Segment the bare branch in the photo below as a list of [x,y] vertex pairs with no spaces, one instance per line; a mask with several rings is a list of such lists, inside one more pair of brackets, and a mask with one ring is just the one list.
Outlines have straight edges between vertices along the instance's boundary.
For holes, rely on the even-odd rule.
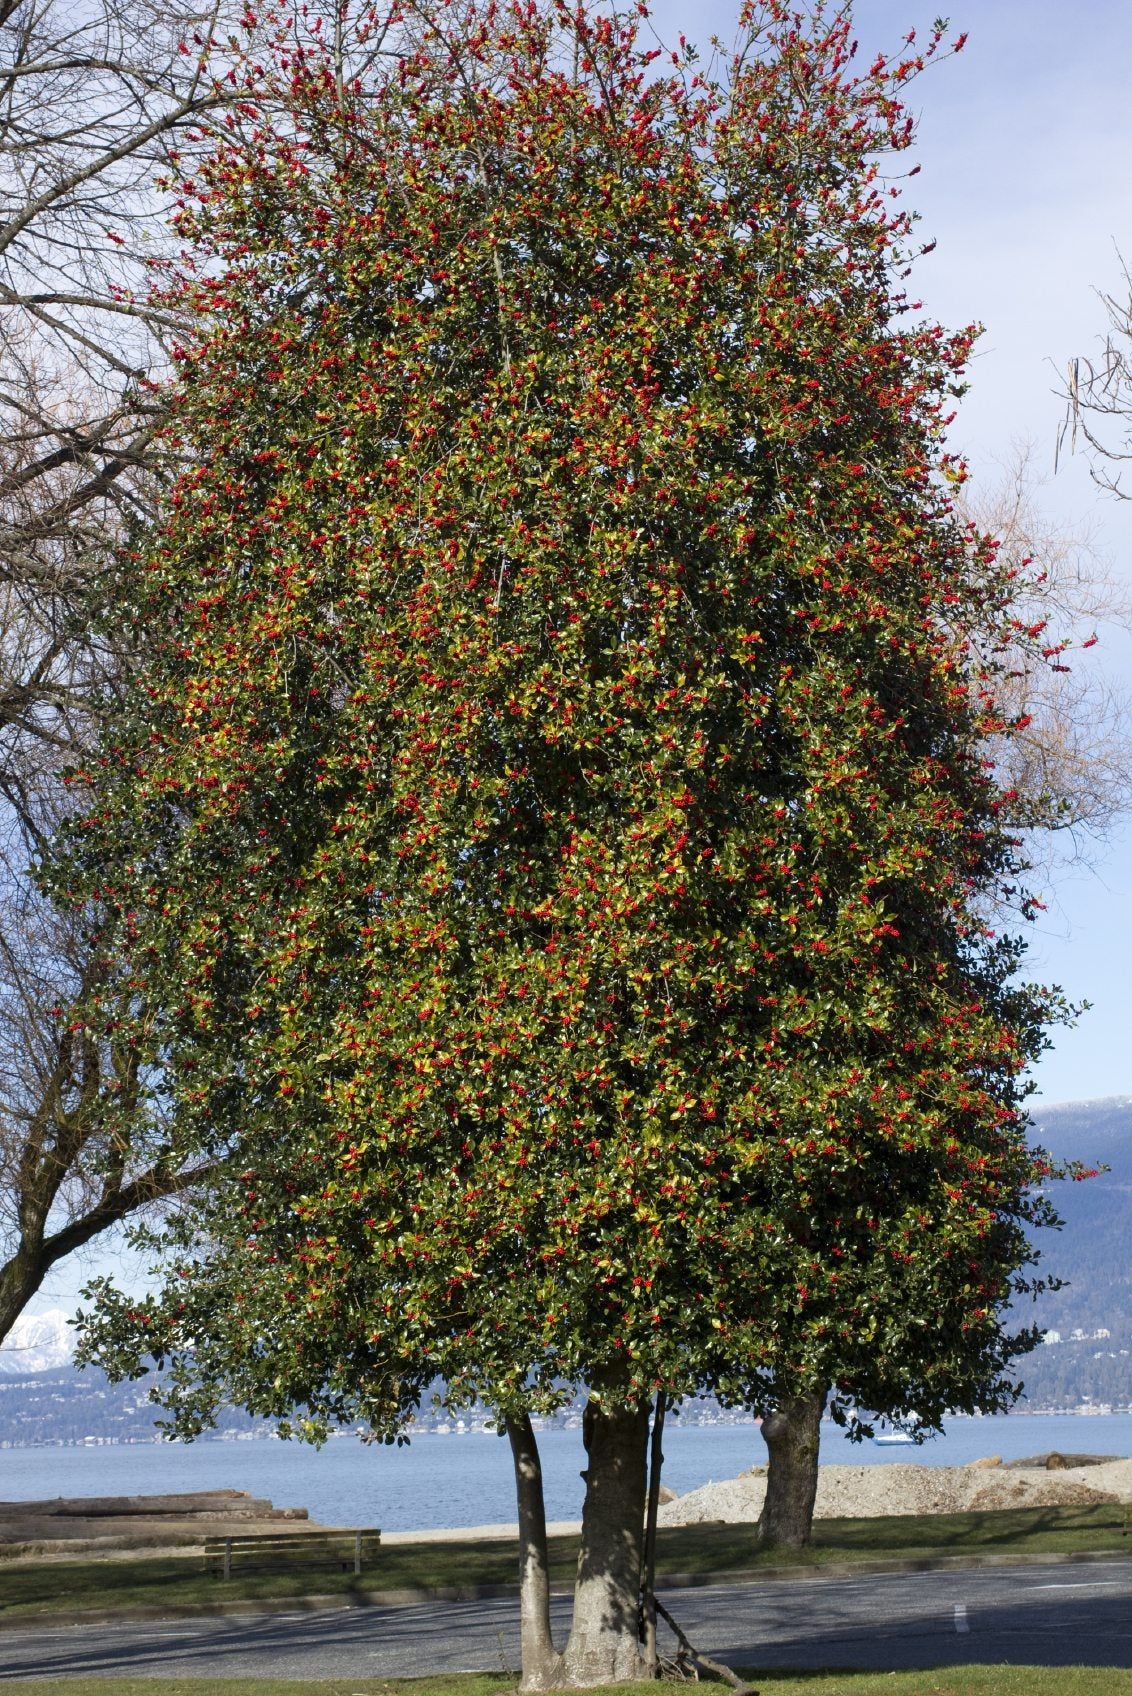
[[965,495],[964,511],[978,532],[996,538],[1000,559],[1017,586],[1011,616],[1029,632],[1030,663],[996,680],[997,703],[1012,728],[999,744],[1000,776],[1027,836],[1030,855],[1051,878],[1059,864],[1087,859],[1090,846],[1111,830],[1132,796],[1132,698],[1104,669],[1105,650],[1096,633],[1105,628],[1132,629],[1132,591],[1116,574],[1088,532],[1061,529],[1040,511],[1033,450],[1021,445],[990,490]]

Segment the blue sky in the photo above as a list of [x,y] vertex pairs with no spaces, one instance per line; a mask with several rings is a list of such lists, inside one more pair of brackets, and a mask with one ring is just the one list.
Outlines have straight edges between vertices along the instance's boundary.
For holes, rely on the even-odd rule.
[[[1096,291],[1120,290],[1120,246],[1132,257],[1132,121],[1127,69],[1132,62],[1132,7],[1124,0],[968,0],[950,11],[953,33],[969,32],[965,50],[915,84],[910,101],[920,120],[916,153],[923,170],[908,186],[909,201],[921,212],[923,237],[938,242],[915,276],[915,293],[942,322],[956,327],[977,320],[987,328],[972,369],[972,386],[953,431],[953,446],[968,454],[977,477],[989,479],[1015,443],[1030,441],[1037,467],[1050,472],[1062,407],[1053,391],[1069,357],[1094,352],[1106,320]],[[1060,984],[1072,998],[1094,1003],[1075,1029],[1061,1032],[1035,1074],[1042,1102],[1132,1094],[1132,1035],[1128,1014],[1132,973],[1132,827],[1091,852],[1091,866],[1061,873],[1033,938],[1032,975]],[[1080,456],[1040,490],[1040,502],[1053,520],[1075,529],[1088,527],[1124,581],[1132,583],[1132,506],[1098,494]],[[879,47],[895,48],[910,27],[925,35],[942,6],[907,0],[860,0],[854,11],[862,58]],[[662,0],[655,13],[659,33],[670,40],[681,30],[700,43],[714,32],[730,41],[736,13],[732,4]],[[105,1242],[97,1258],[62,1267],[32,1306],[74,1305],[78,1288],[93,1269],[111,1269]],[[1092,656],[1132,687],[1132,637],[1106,630]]]

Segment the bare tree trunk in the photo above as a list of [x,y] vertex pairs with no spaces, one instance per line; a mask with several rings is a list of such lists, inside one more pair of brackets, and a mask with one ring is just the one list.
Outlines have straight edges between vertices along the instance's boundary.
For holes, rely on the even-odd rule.
[[506,1421],[515,1470],[519,1528],[522,1691],[540,1691],[554,1688],[561,1680],[561,1657],[555,1650],[551,1633],[548,1547],[541,1465],[537,1443],[528,1414]]
[[820,1422],[827,1395],[825,1386],[784,1401],[778,1409],[764,1419],[761,1430],[769,1451],[767,1491],[758,1527],[761,1542],[800,1549],[809,1543],[817,1488]]
[[583,1435],[588,1459],[580,1557],[575,1588],[572,1628],[562,1661],[562,1683],[581,1687],[634,1680],[645,1676],[639,1637],[639,1606],[646,1481],[646,1454],[650,1406],[647,1398],[625,1404],[592,1391],[584,1416]]
[[657,1606],[655,1588],[657,1518],[663,1456],[662,1447],[666,1402],[666,1392],[661,1388],[656,1395],[650,1450],[647,1505],[643,1554],[642,1611],[642,1652],[645,1677],[655,1678],[658,1670],[657,1643]]

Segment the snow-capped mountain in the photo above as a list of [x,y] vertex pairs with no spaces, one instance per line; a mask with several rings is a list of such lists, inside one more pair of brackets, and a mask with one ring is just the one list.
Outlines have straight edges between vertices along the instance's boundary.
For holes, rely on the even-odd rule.
[[24,1315],[17,1320],[9,1334],[0,1345],[0,1377],[26,1376],[54,1371],[69,1364],[75,1351],[76,1334],[69,1323],[69,1315],[62,1310],[56,1309],[36,1316]]

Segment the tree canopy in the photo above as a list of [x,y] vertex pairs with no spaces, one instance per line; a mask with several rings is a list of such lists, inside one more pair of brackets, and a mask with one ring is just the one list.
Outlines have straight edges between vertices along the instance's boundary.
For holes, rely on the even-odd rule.
[[[972,340],[925,321],[902,287],[916,244],[881,170],[912,136],[900,93],[944,40],[855,72],[847,9],[746,7],[735,58],[718,70],[647,46],[642,19],[559,5],[451,3],[362,19],[363,76],[318,20],[254,46],[263,86],[182,194],[176,308],[196,314],[170,405],[189,472],[120,569],[144,659],[140,682],[87,777],[100,796],[53,873],[58,886],[117,913],[129,936],[113,981],[145,1010],[141,1068],[191,1151],[229,1164],[183,1235],[177,1276],[148,1304],[108,1301],[104,1348],[177,1356],[174,1400],[190,1428],[224,1392],[264,1411],[358,1414],[392,1437],[435,1372],[453,1400],[482,1394],[513,1427],[581,1381],[593,1394],[583,1586],[641,1509],[647,1400],[706,1386],[752,1404],[782,1377],[914,1384],[931,1408],[998,1385],[1010,1352],[1001,1317],[1048,1167],[1026,1147],[1021,1074],[1040,1046],[1050,998],[1015,981],[1019,950],[990,931],[979,904],[1017,885],[1020,867],[988,749],[1011,731],[997,692],[1026,642],[993,548],[957,517],[951,494],[964,475],[942,434]],[[621,1677],[637,1665],[633,1556],[604,1572],[605,1623],[580,1603],[561,1679]],[[630,1474],[611,1528],[594,1491]]]

